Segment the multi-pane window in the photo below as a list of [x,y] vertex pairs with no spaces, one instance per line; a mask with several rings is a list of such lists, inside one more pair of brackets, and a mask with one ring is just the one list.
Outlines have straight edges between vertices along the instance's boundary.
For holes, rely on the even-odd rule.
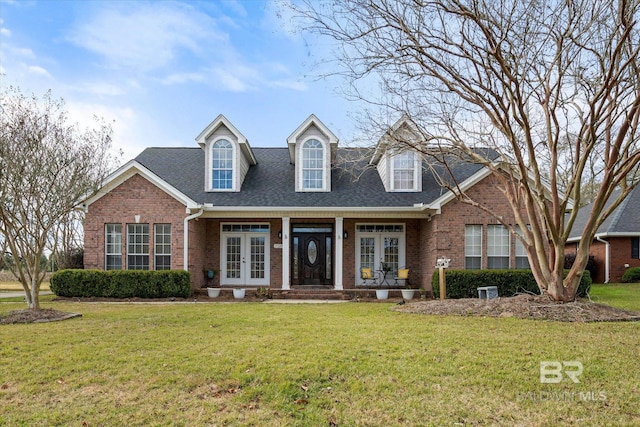
[[233,146],[228,140],[222,139],[215,142],[212,147],[212,189],[233,189]]
[[383,257],[385,272],[390,272],[395,275],[397,273],[399,266],[399,239],[396,237],[384,237],[384,259]]
[[154,238],[155,252],[155,270],[171,270],[171,224],[155,224],[155,234]]
[[322,144],[319,140],[311,139],[302,144],[302,171],[303,189],[323,189],[324,160],[324,152]]
[[149,270],[149,224],[127,224],[127,268],[130,270]]
[[487,230],[487,267],[490,269],[509,269],[509,251],[510,253],[509,233],[508,229],[503,225],[488,225]]
[[401,153],[393,157],[393,190],[411,190],[415,189],[414,180],[414,174],[415,170],[414,163],[414,153],[409,151]]
[[465,225],[465,269],[481,269],[482,249],[482,225]]
[[118,270],[122,269],[122,224],[105,224],[105,270]]
[[226,278],[233,279],[240,278],[241,270],[241,262],[242,258],[241,251],[241,237],[237,236],[227,237],[226,256]]
[[[523,244],[519,238],[516,238],[515,245],[515,253],[516,269],[529,269],[530,266],[526,250]],[[522,236],[523,235],[522,231],[519,226],[516,227],[518,235]]]
[[250,251],[251,263],[250,274],[252,279],[261,279],[265,278],[265,237],[263,236],[250,237]]
[[632,237],[631,240],[631,244],[632,248],[631,253],[631,258],[634,259],[640,259],[640,237]]
[[368,268],[372,271],[376,270],[375,257],[375,237],[362,237],[360,240],[360,264],[361,268]]

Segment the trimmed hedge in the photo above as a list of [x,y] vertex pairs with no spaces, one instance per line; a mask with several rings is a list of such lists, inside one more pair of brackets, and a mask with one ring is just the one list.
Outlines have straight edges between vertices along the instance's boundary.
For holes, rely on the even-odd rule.
[[640,267],[634,267],[626,270],[621,279],[623,283],[633,283],[640,282]]
[[[455,299],[460,298],[478,298],[477,288],[487,286],[497,286],[499,296],[507,297],[526,292],[536,294],[540,294],[539,288],[535,280],[531,270],[517,269],[512,269],[508,270],[446,270],[446,290],[447,298]],[[582,297],[586,296],[590,288],[592,281],[589,271],[585,270],[580,284],[578,288],[577,295]],[[439,272],[437,269],[432,276],[432,288],[434,297],[439,299]]]
[[69,269],[59,271],[53,274],[50,280],[50,288],[57,296],[72,297],[140,298],[148,298],[189,297],[191,291],[190,274],[184,270],[164,271],[116,270],[105,271],[101,270],[89,270]]

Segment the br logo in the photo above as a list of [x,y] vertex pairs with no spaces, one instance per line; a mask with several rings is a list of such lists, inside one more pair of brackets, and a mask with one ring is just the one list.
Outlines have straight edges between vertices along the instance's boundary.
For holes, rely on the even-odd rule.
[[576,384],[580,382],[578,378],[583,372],[583,366],[581,362],[575,361],[565,361],[561,362],[557,361],[540,361],[540,383],[560,383],[563,379],[563,374]]

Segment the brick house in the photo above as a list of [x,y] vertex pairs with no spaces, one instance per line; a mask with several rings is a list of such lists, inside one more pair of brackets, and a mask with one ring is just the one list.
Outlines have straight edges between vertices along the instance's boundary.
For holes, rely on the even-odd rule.
[[[401,152],[386,150],[382,139],[375,149],[339,148],[336,136],[313,114],[292,133],[283,148],[252,148],[244,136],[221,114],[199,134],[194,148],[149,148],[111,174],[98,194],[85,201],[85,267],[103,269],[185,269],[190,271],[194,290],[203,286],[242,287],[268,287],[281,290],[319,288],[342,290],[367,288],[361,276],[361,268],[372,268],[380,282],[385,279],[393,285],[398,268],[408,267],[410,284],[429,290],[437,257],[451,258],[451,268],[528,268],[528,261],[521,243],[485,211],[460,202],[442,187],[417,153],[407,150]],[[450,171],[470,195],[482,195],[482,202],[504,213],[503,220],[516,223],[510,208],[486,167],[468,162],[457,162]],[[409,125],[400,120],[390,131],[407,132]],[[206,278],[205,270],[217,270],[213,279]]]
[[[597,266],[597,276],[593,278],[595,283],[611,283],[620,282],[623,275],[627,268],[634,267],[640,267],[640,187],[636,186],[619,206],[612,213],[598,229],[590,248],[590,255],[594,256]],[[588,219],[592,205],[588,204],[579,211],[566,247],[565,253],[575,252],[580,242],[582,231]],[[616,200],[615,192],[609,200]]]

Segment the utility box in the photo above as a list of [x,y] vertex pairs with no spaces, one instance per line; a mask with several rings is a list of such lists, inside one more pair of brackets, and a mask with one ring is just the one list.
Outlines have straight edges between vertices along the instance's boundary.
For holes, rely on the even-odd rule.
[[479,287],[477,288],[478,292],[478,298],[481,299],[493,299],[498,297],[498,293],[497,286],[490,286],[486,287]]

